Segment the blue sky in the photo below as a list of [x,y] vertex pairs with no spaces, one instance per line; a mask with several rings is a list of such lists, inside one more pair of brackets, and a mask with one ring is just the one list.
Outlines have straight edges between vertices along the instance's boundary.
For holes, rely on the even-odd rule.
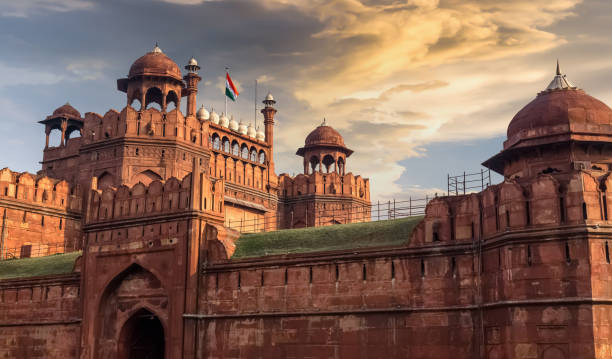
[[372,199],[401,198],[446,190],[446,174],[480,170],[480,163],[501,149],[506,127],[514,114],[548,84],[554,73],[555,60],[559,58],[564,71],[577,85],[606,103],[612,103],[612,43],[608,37],[612,22],[612,3],[604,0],[571,0],[559,1],[529,0],[336,0],[259,0],[202,1],[198,0],[25,0],[0,3],[0,167],[36,172],[43,154],[44,130],[37,122],[68,101],[81,112],[104,113],[111,108],[119,110],[125,106],[126,95],[116,90],[116,79],[124,77],[133,61],[153,48],[155,42],[182,67],[194,55],[202,67],[198,105],[223,110],[223,67],[229,65],[241,94],[229,112],[246,122],[253,121],[254,80],[258,78],[260,98],[270,90],[278,101],[278,118],[275,136],[277,172],[299,173],[302,163],[295,153],[307,134],[324,119],[344,135],[346,144],[356,152],[347,162],[347,168],[372,180]]

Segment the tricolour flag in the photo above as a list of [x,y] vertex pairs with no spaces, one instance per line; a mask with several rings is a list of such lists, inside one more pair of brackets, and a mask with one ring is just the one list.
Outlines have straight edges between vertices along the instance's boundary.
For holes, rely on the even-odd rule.
[[229,75],[230,74],[226,72],[226,87],[225,92],[226,96],[230,98],[233,101],[235,101],[239,94],[231,79]]

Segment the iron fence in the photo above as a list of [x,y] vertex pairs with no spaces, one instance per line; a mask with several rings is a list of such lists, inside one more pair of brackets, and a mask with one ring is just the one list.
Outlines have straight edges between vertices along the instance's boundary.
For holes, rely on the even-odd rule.
[[456,195],[464,195],[471,192],[481,191],[491,185],[491,174],[490,169],[481,169],[480,172],[470,173],[463,172],[463,174],[451,176],[449,173],[447,176],[447,196]]
[[402,200],[391,200],[364,205],[338,205],[328,208],[320,206],[303,210],[299,214],[291,211],[283,215],[278,215],[247,219],[227,219],[225,226],[243,233],[249,233],[264,232],[285,229],[328,225],[345,223],[366,222],[385,220],[424,215],[427,203],[438,195],[428,196],[421,198],[410,198]]
[[30,243],[15,247],[4,247],[0,253],[0,260],[4,260],[34,257],[39,257],[70,252],[78,250],[74,244],[71,244],[65,241],[60,242],[50,243]]

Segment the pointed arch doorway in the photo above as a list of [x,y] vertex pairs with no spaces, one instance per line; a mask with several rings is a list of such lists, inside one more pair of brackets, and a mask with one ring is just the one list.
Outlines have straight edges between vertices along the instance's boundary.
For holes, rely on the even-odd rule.
[[149,311],[145,309],[141,309],[129,318],[121,329],[119,347],[119,359],[164,359],[165,345],[164,328],[159,318]]

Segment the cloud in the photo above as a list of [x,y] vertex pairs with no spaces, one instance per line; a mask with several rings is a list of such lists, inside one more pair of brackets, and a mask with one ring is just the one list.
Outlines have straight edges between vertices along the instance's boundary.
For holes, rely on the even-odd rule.
[[104,71],[109,65],[104,61],[99,59],[81,59],[79,60],[74,60],[66,66],[66,70],[70,73],[76,76],[78,80],[95,80],[103,77]]
[[27,17],[48,12],[66,12],[88,10],[94,7],[94,2],[86,0],[17,0],[13,1],[3,1],[0,5],[0,16],[7,17]]
[[14,66],[0,62],[0,73],[4,74],[0,78],[0,88],[12,86],[27,85],[49,85],[57,83],[64,79],[63,75],[50,72],[42,71],[30,68]]

